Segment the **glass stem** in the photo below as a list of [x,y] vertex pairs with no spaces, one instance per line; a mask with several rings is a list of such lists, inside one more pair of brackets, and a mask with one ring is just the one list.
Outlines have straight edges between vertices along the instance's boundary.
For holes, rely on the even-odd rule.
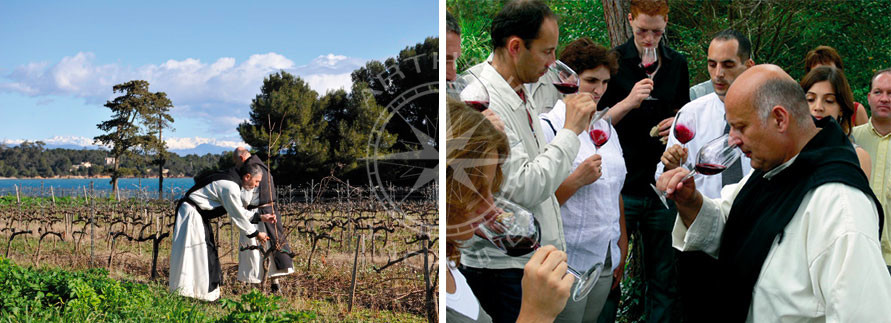
[[580,279],[582,276],[582,274],[576,270],[571,267],[568,266],[567,269],[567,273],[571,274],[572,275],[577,279]]

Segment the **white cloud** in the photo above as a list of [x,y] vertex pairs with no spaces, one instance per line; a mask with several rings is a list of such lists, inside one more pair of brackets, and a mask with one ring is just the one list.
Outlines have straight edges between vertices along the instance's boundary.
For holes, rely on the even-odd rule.
[[305,78],[305,81],[314,89],[327,89],[324,91],[318,91],[322,94],[329,90],[343,89],[348,92],[350,91],[352,84],[350,73],[346,73],[342,74],[322,74],[310,75]]
[[54,95],[81,98],[89,104],[101,105],[118,95],[111,90],[113,86],[130,80],[141,79],[150,82],[152,91],[164,91],[172,101],[175,107],[172,112],[174,118],[186,117],[204,120],[210,135],[218,137],[225,133],[231,133],[236,125],[247,118],[251,100],[259,93],[264,78],[270,74],[283,70],[301,77],[315,90],[321,94],[341,88],[349,91],[351,86],[350,73],[365,64],[365,60],[331,53],[317,57],[307,64],[298,66],[293,61],[278,53],[256,54],[241,62],[231,57],[222,57],[213,62],[203,62],[196,58],[171,59],[159,64],[150,64],[136,67],[124,66],[117,64],[97,64],[93,52],[80,52],[72,56],[64,57],[57,62],[34,62],[14,68],[10,73],[0,76],[0,92],[12,92],[37,97]]

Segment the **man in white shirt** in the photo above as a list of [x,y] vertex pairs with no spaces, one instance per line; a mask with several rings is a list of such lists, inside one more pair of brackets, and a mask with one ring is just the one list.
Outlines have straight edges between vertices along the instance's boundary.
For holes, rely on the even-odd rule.
[[683,251],[700,250],[718,259],[719,285],[714,296],[721,301],[696,309],[731,322],[767,322],[786,321],[809,322],[882,322],[891,318],[891,279],[885,269],[879,244],[882,212],[864,174],[859,170],[856,154],[839,126],[830,117],[816,122],[810,115],[803,91],[796,81],[776,65],[758,65],[741,74],[729,89],[725,99],[727,121],[731,124],[730,143],[736,145],[750,158],[754,170],[739,183],[725,186],[717,199],[704,198],[692,180],[680,181],[689,171],[681,167],[668,171],[657,180],[657,187],[668,191],[668,197],[675,200],[679,213],[673,231],[673,246]]
[[[510,147],[510,154],[503,166],[504,180],[500,195],[529,209],[538,221],[541,229],[541,246],[553,245],[560,250],[566,250],[559,209],[554,193],[569,173],[570,165],[579,150],[578,134],[585,129],[597,106],[589,92],[566,97],[566,124],[550,143],[546,143],[538,118],[539,111],[523,84],[537,82],[555,60],[558,35],[557,18],[545,3],[537,1],[516,1],[506,4],[492,21],[494,57],[491,63],[483,63],[482,70],[477,76],[486,87],[489,95],[489,109],[503,120]],[[474,237],[462,247],[461,270],[486,312],[490,314],[495,322],[512,322],[516,320],[520,306],[522,294],[520,284],[524,266],[531,256],[509,257],[490,242]]]
[[[690,115],[692,124],[684,124],[690,129],[695,130],[695,136],[683,146],[679,142],[672,127],[665,151],[656,169],[655,178],[659,178],[664,171],[676,168],[686,160],[686,168],[691,169],[701,148],[710,141],[728,132],[729,126],[725,119],[724,99],[729,87],[738,76],[754,64],[751,58],[751,43],[743,34],[731,29],[727,29],[714,35],[708,48],[707,65],[711,80],[708,86],[713,86],[714,92],[687,103],[678,113]],[[699,251],[680,253],[678,260],[678,290],[682,300],[683,309],[682,314],[688,322],[710,321],[710,317],[699,316],[703,313],[695,310],[695,305],[719,300],[711,296],[715,287],[714,282],[720,277],[715,277],[716,260]],[[743,176],[752,170],[747,157],[743,157],[730,168],[719,175],[694,177],[698,189],[706,198],[720,198],[720,190],[724,185],[737,183]],[[681,121],[676,115],[675,121]]]

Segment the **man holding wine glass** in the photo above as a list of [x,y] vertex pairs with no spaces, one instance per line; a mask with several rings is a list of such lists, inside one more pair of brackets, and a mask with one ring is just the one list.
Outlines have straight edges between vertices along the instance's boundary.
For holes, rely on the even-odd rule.
[[[537,121],[539,111],[523,84],[536,82],[554,62],[559,30],[555,14],[542,1],[512,1],[504,6],[492,21],[491,33],[494,51],[492,63],[483,62],[478,77],[487,89],[490,109],[502,119],[510,148],[510,154],[503,167],[505,179],[502,188],[502,196],[532,211],[541,226],[541,245],[553,245],[560,250],[566,249],[559,209],[554,193],[559,185],[569,175],[569,166],[579,150],[578,134],[585,130],[597,105],[589,93],[566,96],[566,124],[550,143],[544,142],[543,130]],[[530,256],[510,257],[487,241],[475,238],[468,241],[462,251],[462,273],[473,290],[486,296],[477,295],[483,308],[490,314],[495,322],[512,322],[516,320],[522,297],[520,287],[524,266]]]
[[[667,136],[674,115],[683,105],[689,102],[689,76],[686,58],[681,54],[664,45],[661,41],[667,25],[669,8],[666,0],[631,0],[628,18],[633,34],[627,42],[614,48],[620,55],[618,73],[611,78],[609,87],[598,104],[599,109],[610,107],[609,112],[623,151],[628,172],[622,190],[628,232],[640,231],[640,243],[634,243],[633,248],[643,248],[643,283],[645,310],[648,322],[661,322],[674,321],[677,288],[675,268],[676,251],[671,248],[670,234],[674,213],[670,210],[666,210],[651,188],[656,167],[665,148],[659,137]],[[646,71],[642,64],[654,61],[655,70]],[[616,301],[611,298],[606,307],[615,308]],[[651,136],[651,132],[655,127],[657,134]],[[656,57],[646,55],[651,50]],[[603,313],[609,316],[608,310]]]
[[805,321],[874,322],[886,321],[891,315],[891,278],[885,268],[879,245],[882,211],[861,170],[850,142],[832,118],[813,121],[801,86],[776,65],[757,65],[742,73],[730,87],[725,98],[727,120],[731,127],[729,143],[751,158],[751,166],[755,169],[739,182],[723,187],[720,198],[708,199],[696,189],[696,183],[685,176],[690,172],[682,167],[664,172],[656,184],[676,202],[679,213],[672,233],[674,246],[682,251],[700,250],[718,259],[718,281],[714,297],[720,301],[702,305],[696,310],[733,322]]
[[[729,87],[739,75],[755,64],[751,58],[751,43],[743,34],[731,29],[727,29],[714,35],[709,46],[707,56],[707,66],[714,91],[687,104],[678,112],[668,140],[666,148],[656,169],[655,178],[659,178],[664,171],[674,169],[688,161],[686,169],[692,169],[691,163],[705,143],[728,132],[729,126],[725,119],[724,99]],[[690,304],[698,304],[715,300],[710,292],[714,287],[714,272],[715,260],[701,252],[683,252],[678,257],[679,291],[684,308],[682,311],[685,318],[691,321],[705,321],[710,318],[699,316],[700,312],[691,309]],[[734,165],[733,169],[728,170],[717,176],[700,176],[694,177],[697,187],[705,197],[716,198],[720,196],[720,190],[724,185],[736,183],[746,174],[752,170],[747,157],[742,157]]]

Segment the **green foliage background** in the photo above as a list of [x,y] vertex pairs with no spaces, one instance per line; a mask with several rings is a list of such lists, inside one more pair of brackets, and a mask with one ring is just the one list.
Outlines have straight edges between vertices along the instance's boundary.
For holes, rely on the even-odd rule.
[[[669,0],[670,11],[668,27],[664,38],[668,45],[688,57],[691,85],[707,80],[706,53],[711,35],[730,26],[747,35],[753,43],[754,60],[758,63],[772,63],[781,67],[798,80],[804,75],[804,57],[808,51],[820,45],[835,47],[842,56],[846,73],[857,101],[865,104],[870,79],[875,71],[891,66],[891,1],[843,0],[813,1],[768,0],[762,1],[727,1]],[[491,20],[506,1],[466,0],[447,0],[447,8],[458,20],[462,30],[462,55],[458,61],[458,70],[461,71],[483,60],[491,51],[489,32]],[[560,35],[558,51],[571,40],[586,36],[601,44],[610,47],[601,0],[552,0],[547,2],[560,19]]]

